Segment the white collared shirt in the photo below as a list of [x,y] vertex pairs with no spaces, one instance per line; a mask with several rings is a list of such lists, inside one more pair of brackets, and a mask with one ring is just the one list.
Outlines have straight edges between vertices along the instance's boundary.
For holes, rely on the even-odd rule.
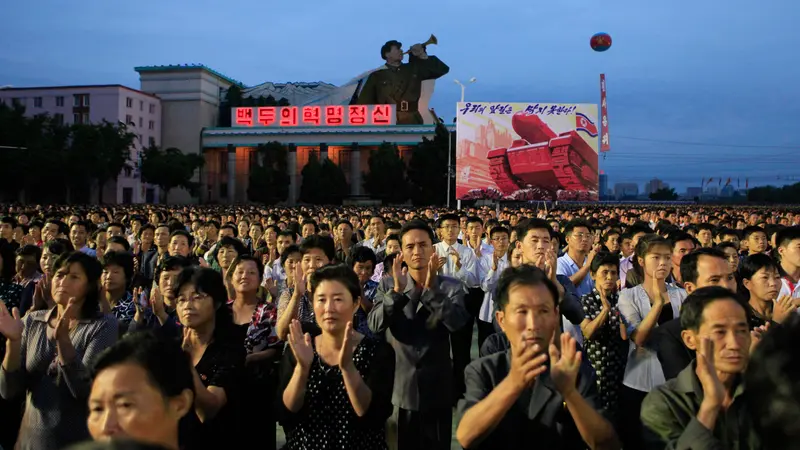
[[492,270],[493,262],[493,254],[484,254],[479,261],[479,273],[481,276],[481,288],[484,292],[484,298],[480,308],[478,318],[482,321],[492,323],[494,319],[495,305],[494,298],[497,284],[500,275],[509,265],[507,254],[498,260],[497,266],[497,270]]
[[[457,243],[450,246],[443,241],[434,245],[438,256],[445,258],[445,263],[440,272],[443,275],[458,279],[464,282],[468,288],[476,288],[480,286],[477,271],[477,259],[473,250],[461,244]],[[461,268],[457,269],[454,260],[449,256],[451,247],[457,252],[460,258]]]

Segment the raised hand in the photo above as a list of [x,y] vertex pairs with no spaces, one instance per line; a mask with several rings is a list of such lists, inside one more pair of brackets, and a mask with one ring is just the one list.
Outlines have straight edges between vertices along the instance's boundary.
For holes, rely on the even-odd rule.
[[23,323],[20,317],[19,309],[15,307],[10,314],[7,307],[3,301],[0,301],[0,333],[10,341],[20,341],[24,327]]
[[544,270],[547,275],[551,280],[555,282],[557,278],[557,257],[554,250],[550,249],[545,254],[544,266]]
[[295,267],[294,282],[294,288],[296,293],[301,296],[305,294],[307,285],[307,275],[303,270],[301,264],[297,264]]
[[299,320],[293,319],[290,327],[288,339],[293,354],[298,364],[305,372],[309,371],[314,358],[314,353],[310,333],[302,333],[302,329]]
[[134,320],[137,323],[141,323],[144,318],[144,314],[143,307],[140,301],[142,294],[142,287],[138,287],[133,289],[132,293],[133,301],[135,307],[135,311]]
[[529,388],[540,374],[547,370],[547,366],[545,364],[547,360],[547,355],[539,345],[535,344],[529,344],[525,339],[529,336],[524,331],[520,337],[518,345],[512,346],[512,366],[509,373],[509,379],[515,389],[519,391]]
[[438,272],[444,265],[444,258],[440,258],[436,253],[432,253],[428,266],[428,271],[425,282],[424,287],[429,289],[434,287],[436,280]]
[[794,299],[789,295],[784,295],[776,299],[773,303],[772,319],[777,323],[783,323],[787,318],[791,317],[791,314],[796,310],[796,306],[794,304]]
[[751,342],[749,350],[749,353],[752,354],[758,344],[763,336],[768,330],[771,322],[767,322],[766,324],[755,328],[751,331]]
[[77,302],[75,298],[71,297],[68,302],[67,306],[58,320],[56,324],[56,328],[55,333],[57,338],[68,338],[72,320],[77,320],[79,307],[77,306]]
[[697,366],[696,373],[703,389],[704,402],[708,401],[714,407],[722,407],[725,396],[725,389],[716,372],[714,361],[714,341],[709,338],[700,338],[700,346],[696,354]]
[[353,353],[358,344],[358,340],[356,336],[356,333],[353,328],[352,321],[347,323],[342,346],[339,356],[339,368],[342,370],[351,369],[353,366]]
[[450,248],[448,255],[451,260],[453,260],[456,270],[460,270],[461,266],[461,259],[460,254],[455,250],[456,249]]
[[392,275],[394,283],[394,290],[396,293],[400,293],[404,292],[407,282],[407,269],[402,267],[403,261],[403,256],[402,252],[397,254],[393,261],[392,266]]
[[549,348],[549,353],[551,362],[550,367],[550,375],[554,383],[561,394],[566,397],[566,395],[576,388],[577,379],[582,359],[582,353],[577,350],[577,344],[574,338],[568,333],[562,333],[560,337],[561,351],[555,346],[555,332]]

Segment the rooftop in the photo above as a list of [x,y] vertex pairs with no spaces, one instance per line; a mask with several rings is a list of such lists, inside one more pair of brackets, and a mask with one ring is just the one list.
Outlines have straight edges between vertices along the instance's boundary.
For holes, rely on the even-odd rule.
[[240,82],[202,64],[195,64],[156,65],[152,66],[143,66],[135,67],[134,70],[138,72],[160,72],[177,71],[204,70],[232,84],[234,84],[242,88],[245,87],[244,83]]
[[122,85],[118,84],[101,84],[97,85],[78,85],[56,86],[25,87],[4,86],[0,87],[0,92],[4,92],[9,91],[14,92],[23,91],[46,90],[72,90],[91,89],[114,88],[119,88],[134,92],[154,98],[159,98],[156,95]]

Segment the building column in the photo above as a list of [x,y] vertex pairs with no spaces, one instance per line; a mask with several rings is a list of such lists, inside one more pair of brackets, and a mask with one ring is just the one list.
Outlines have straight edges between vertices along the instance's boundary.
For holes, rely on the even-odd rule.
[[228,202],[233,203],[236,201],[236,147],[232,145],[227,145],[227,152],[228,161],[227,170],[227,198]]
[[361,153],[358,142],[354,142],[351,146],[350,159],[351,164],[350,171],[350,191],[351,196],[357,196],[361,195],[361,169],[360,165],[361,159]]
[[319,153],[320,163],[324,162],[328,157],[328,145],[325,143],[320,143],[318,149],[319,147]]
[[291,143],[288,147],[287,158],[287,169],[289,177],[289,191],[287,201],[288,205],[294,205],[297,203],[298,187],[297,152],[297,147]]

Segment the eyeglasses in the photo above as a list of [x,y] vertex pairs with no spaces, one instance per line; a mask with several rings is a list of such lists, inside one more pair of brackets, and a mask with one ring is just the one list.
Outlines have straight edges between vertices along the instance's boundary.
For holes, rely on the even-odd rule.
[[199,301],[209,297],[209,294],[199,293],[195,292],[187,297],[182,295],[176,298],[176,302],[182,304],[190,302],[195,303]]
[[500,243],[509,241],[509,238],[504,236],[502,237],[495,237],[491,239],[491,241]]
[[592,234],[584,233],[574,233],[571,235],[580,240],[587,239],[591,238],[593,236]]

